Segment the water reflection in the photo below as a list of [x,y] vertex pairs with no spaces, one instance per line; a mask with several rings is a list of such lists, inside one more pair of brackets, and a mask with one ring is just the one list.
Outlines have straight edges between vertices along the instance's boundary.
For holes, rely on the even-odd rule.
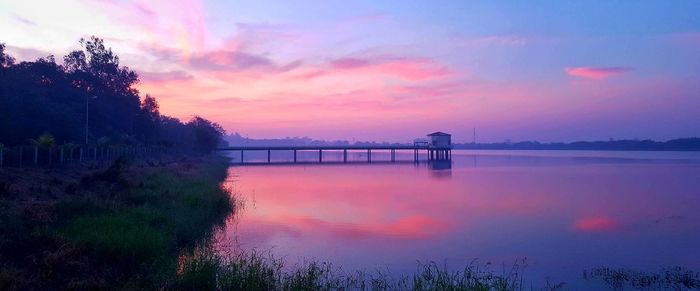
[[223,234],[224,240],[240,242],[241,247],[266,249],[293,261],[309,257],[341,264],[345,268],[387,269],[394,273],[414,271],[416,260],[445,262],[448,266],[461,267],[475,258],[499,263],[527,257],[529,262],[528,276],[535,278],[551,277],[575,283],[584,269],[605,265],[645,268],[678,265],[700,270],[700,255],[695,249],[700,242],[700,218],[696,210],[700,203],[700,159],[692,155],[667,157],[618,155],[614,153],[568,153],[492,153],[454,152],[452,162],[423,164],[402,163],[301,165],[291,166],[281,165],[231,168],[232,186],[246,201],[247,207]]
[[435,160],[431,161],[427,164],[429,169],[431,170],[431,175],[436,178],[443,179],[447,179],[451,178],[452,174],[452,160]]

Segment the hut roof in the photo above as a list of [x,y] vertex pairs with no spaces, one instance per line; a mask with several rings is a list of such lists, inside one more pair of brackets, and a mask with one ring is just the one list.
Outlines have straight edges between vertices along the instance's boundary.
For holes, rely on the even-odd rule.
[[437,131],[439,132],[434,132],[427,135],[428,136],[450,136],[452,135],[442,132],[441,132]]

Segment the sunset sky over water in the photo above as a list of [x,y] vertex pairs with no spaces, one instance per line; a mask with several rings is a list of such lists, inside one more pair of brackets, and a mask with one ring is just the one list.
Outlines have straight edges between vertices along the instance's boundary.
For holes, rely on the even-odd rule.
[[[437,130],[453,133],[455,142],[471,141],[474,126],[480,141],[526,140],[559,141],[631,138],[667,139],[700,135],[700,1],[294,1],[104,0],[26,1],[4,0],[0,2],[0,42],[6,43],[8,53],[20,60],[33,60],[53,53],[58,61],[69,51],[77,48],[80,37],[99,36],[120,56],[121,63],[140,73],[139,92],[157,97],[163,113],[185,119],[196,113],[221,124],[226,130],[251,137],[309,136],[326,139],[404,141]],[[580,224],[582,228],[592,225],[615,226],[600,220]]]

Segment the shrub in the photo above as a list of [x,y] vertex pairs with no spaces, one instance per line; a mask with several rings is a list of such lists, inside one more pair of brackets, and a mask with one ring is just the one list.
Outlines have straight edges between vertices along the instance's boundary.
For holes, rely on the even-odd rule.
[[169,242],[172,238],[168,233],[157,228],[163,218],[152,211],[145,209],[133,209],[122,213],[93,216],[79,217],[67,226],[65,233],[68,241],[76,245],[90,248],[94,250],[98,256],[108,261],[121,262],[127,265],[151,262],[163,255],[169,250]]

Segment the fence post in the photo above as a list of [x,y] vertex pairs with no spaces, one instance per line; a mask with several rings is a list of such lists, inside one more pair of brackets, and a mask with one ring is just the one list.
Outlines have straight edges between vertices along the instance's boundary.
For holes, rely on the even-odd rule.
[[79,152],[79,161],[82,162],[83,160],[83,149],[84,148],[80,147]]

